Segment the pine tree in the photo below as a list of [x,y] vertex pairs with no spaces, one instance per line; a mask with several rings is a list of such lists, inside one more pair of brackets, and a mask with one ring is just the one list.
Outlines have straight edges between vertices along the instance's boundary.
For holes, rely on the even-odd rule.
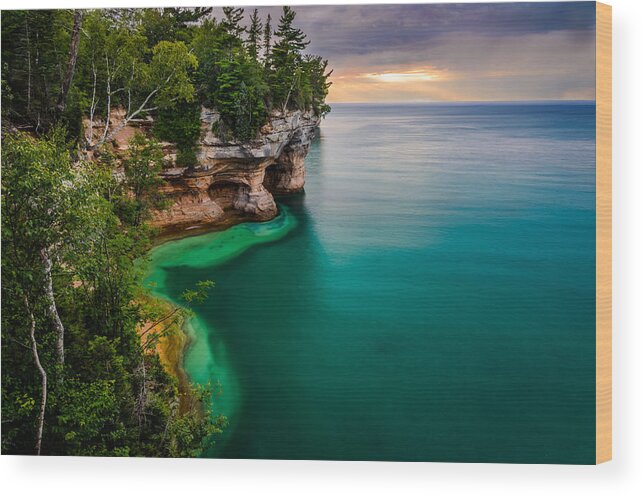
[[293,27],[293,22],[297,13],[289,7],[284,5],[282,14],[280,18],[278,28],[275,34],[280,40],[274,45],[272,52],[275,66],[283,67],[301,60],[301,53],[311,41],[306,40],[306,36],[301,29]]
[[223,10],[225,18],[222,22],[222,25],[229,35],[235,38],[240,38],[241,34],[246,30],[241,24],[244,16],[244,8],[224,7],[223,6]]
[[306,40],[306,36],[301,29],[295,28],[293,24],[296,14],[290,7],[284,6],[277,30],[275,34],[279,39],[274,45],[271,56],[272,70],[270,79],[272,92],[275,103],[281,106],[283,112],[296,101],[301,100],[298,96],[300,86],[302,82],[302,52],[310,42]]
[[204,7],[184,8],[178,7],[180,8],[164,8],[163,11],[168,13],[173,16],[177,23],[182,27],[186,27],[190,23],[194,23],[200,21],[202,18],[210,15],[213,9],[212,7]]
[[263,27],[260,19],[258,15],[258,9],[254,9],[252,14],[250,18],[251,25],[248,29],[248,36],[247,45],[249,54],[252,59],[257,60],[260,41],[261,32]]
[[264,54],[264,64],[267,68],[269,65],[271,50],[271,41],[272,33],[271,18],[270,14],[268,14],[264,28],[263,40]]

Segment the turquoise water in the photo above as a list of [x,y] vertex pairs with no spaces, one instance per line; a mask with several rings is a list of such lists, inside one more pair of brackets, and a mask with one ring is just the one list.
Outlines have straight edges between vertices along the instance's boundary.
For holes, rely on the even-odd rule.
[[281,215],[270,223],[240,225],[225,231],[168,243],[154,250],[152,279],[157,283],[156,292],[176,302],[181,291],[206,278],[217,282],[210,300],[198,307],[192,324],[193,344],[186,357],[186,369],[195,382],[221,381],[224,393],[215,399],[216,408],[229,416],[230,426],[209,456],[233,458],[339,459],[497,462],[594,463],[595,241],[594,104],[435,105],[335,105],[307,159],[306,194],[280,198]]

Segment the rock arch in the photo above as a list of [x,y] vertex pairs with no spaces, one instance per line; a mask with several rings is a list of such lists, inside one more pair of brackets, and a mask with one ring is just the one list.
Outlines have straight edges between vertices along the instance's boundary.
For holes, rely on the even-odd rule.
[[214,201],[225,211],[234,210],[238,208],[234,205],[238,205],[239,201],[249,193],[250,189],[249,185],[245,184],[244,182],[227,179],[214,179],[208,188],[208,196]]

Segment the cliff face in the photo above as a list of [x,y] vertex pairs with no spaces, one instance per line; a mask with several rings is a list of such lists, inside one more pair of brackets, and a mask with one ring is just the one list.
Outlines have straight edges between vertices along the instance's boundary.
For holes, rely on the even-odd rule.
[[[268,123],[261,129],[259,139],[248,143],[224,142],[218,139],[212,131],[212,127],[218,120],[218,113],[203,107],[201,114],[201,136],[197,152],[198,166],[192,169],[171,167],[164,170],[162,175],[166,182],[161,191],[173,202],[168,210],[155,213],[153,223],[164,230],[179,230],[187,228],[229,223],[235,219],[259,221],[269,220],[278,214],[273,195],[298,191],[303,188],[305,179],[304,160],[320,119],[311,113],[295,111],[284,114],[273,112]],[[173,161],[172,149],[168,149],[168,160]]]

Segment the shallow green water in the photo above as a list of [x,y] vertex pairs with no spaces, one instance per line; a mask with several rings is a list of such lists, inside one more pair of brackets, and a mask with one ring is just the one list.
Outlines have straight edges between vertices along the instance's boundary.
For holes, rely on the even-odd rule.
[[195,382],[222,381],[223,393],[214,404],[230,418],[230,426],[209,457],[593,463],[594,455],[594,308],[595,304],[594,105],[585,105],[503,105],[335,106],[307,160],[306,194],[280,198],[281,216],[270,223],[240,225],[224,231],[168,243],[154,250],[150,280],[157,284],[155,292],[175,301],[183,290],[206,278],[217,281],[211,299],[195,308],[197,316],[192,323],[193,343],[186,357],[185,369]]

